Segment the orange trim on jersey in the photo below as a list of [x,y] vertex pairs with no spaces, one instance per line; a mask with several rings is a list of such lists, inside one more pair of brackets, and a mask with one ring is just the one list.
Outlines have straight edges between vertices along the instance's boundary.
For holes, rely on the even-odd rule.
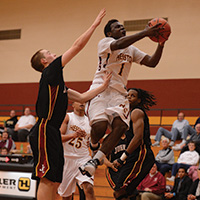
[[114,189],[116,185],[115,184],[112,179],[109,172],[109,170],[107,167],[106,172],[106,177],[112,189]]
[[47,155],[46,144],[46,129],[47,121],[46,119],[42,119],[40,125],[39,124],[39,129],[38,146],[38,150],[39,154],[38,159],[38,163],[36,167],[36,176],[38,176],[40,178],[44,177],[48,171],[50,169]]
[[48,85],[49,89],[49,111],[47,119],[50,120],[52,116],[53,112],[53,111],[57,97],[58,92],[59,88],[59,84],[58,86],[52,86]]
[[146,156],[147,151],[145,146],[147,145],[142,144],[144,145],[140,145],[140,150],[141,148],[138,159],[135,163],[133,168],[130,173],[127,177],[123,183],[123,186],[121,187],[126,187],[128,183],[132,182],[133,180],[133,179],[137,178],[138,175],[141,171],[141,169],[143,165],[144,160]]

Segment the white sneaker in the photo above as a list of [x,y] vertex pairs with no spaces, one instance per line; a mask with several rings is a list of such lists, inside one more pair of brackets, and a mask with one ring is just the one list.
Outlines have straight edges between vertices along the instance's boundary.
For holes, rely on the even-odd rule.
[[169,145],[170,146],[174,146],[174,141],[171,141]]
[[186,142],[184,139],[179,145],[180,146],[184,145]]
[[98,165],[98,160],[96,159],[92,159],[90,160],[86,163],[80,167],[79,168],[79,169],[83,175],[87,175],[89,177],[93,176]]
[[156,141],[153,145],[152,143],[152,147],[157,146],[159,147],[160,146],[160,142],[158,141]]
[[173,182],[174,182],[175,178],[173,175],[172,177],[168,178],[170,177],[167,177],[167,180]]
[[173,146],[172,149],[176,151],[177,151],[181,150],[180,146]]

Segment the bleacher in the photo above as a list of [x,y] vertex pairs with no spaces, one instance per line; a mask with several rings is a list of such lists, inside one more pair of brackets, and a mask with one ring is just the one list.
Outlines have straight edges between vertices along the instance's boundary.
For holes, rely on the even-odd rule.
[[[97,200],[106,200],[113,199],[113,191],[110,187],[106,179],[105,172],[105,166],[103,165],[104,166],[99,166],[95,173],[94,186],[95,195]],[[153,139],[159,127],[161,126],[169,130],[170,130],[173,123],[177,118],[177,113],[178,109],[173,109],[176,110],[176,114],[164,116],[160,110],[156,116],[155,114],[151,115],[151,112],[147,114],[149,115],[150,129],[152,138],[152,142],[154,142]],[[200,112],[199,111],[200,109],[196,109],[194,113],[188,116],[186,115],[185,119],[189,120],[190,125],[194,125],[196,120],[199,116],[196,111]],[[21,152],[21,145],[23,145],[23,153],[27,153],[27,145],[30,143],[24,142],[16,142],[16,146],[17,152]],[[0,113],[0,126],[3,126],[4,121],[6,121],[9,117],[9,110],[6,111],[8,112],[3,112],[3,114]],[[158,151],[162,148],[160,147],[152,147],[152,149],[154,153],[154,155],[157,155]],[[79,200],[79,194],[77,189],[74,196],[75,200]],[[179,151],[174,151],[175,157],[176,161],[180,153]],[[167,185],[171,185],[174,184],[168,181],[167,181]],[[167,173],[166,176],[171,176],[170,173]],[[57,200],[61,200],[61,199],[58,195]],[[181,141],[177,141],[178,144]],[[20,111],[22,113],[23,113],[21,109]],[[181,111],[183,110],[182,108]]]

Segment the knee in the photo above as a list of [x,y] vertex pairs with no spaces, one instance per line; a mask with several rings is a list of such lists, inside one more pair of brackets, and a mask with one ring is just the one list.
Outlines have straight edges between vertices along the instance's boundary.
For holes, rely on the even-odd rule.
[[128,127],[126,123],[121,120],[122,121],[119,121],[112,126],[113,131],[118,130],[116,131],[122,133],[126,132],[126,131]]
[[159,127],[158,131],[157,132],[157,133],[162,132],[163,132],[164,128],[163,127]]
[[189,130],[190,126],[191,125],[186,125],[184,129],[187,130]]
[[178,133],[178,129],[176,128],[172,128],[171,133],[172,131],[172,135],[174,133]]
[[143,192],[141,195],[141,200],[148,200],[149,198],[149,193],[147,192]]

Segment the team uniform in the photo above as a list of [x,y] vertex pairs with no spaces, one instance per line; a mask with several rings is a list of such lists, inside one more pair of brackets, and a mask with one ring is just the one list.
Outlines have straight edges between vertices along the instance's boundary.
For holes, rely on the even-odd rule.
[[98,47],[98,56],[99,58],[98,67],[94,77],[94,79],[90,88],[91,89],[97,88],[103,81],[102,77],[106,71],[112,71],[112,77],[109,84],[109,87],[100,94],[87,103],[86,113],[88,116],[91,124],[103,119],[107,121],[111,124],[113,119],[116,115],[120,116],[125,123],[129,126],[129,102],[125,97],[127,94],[126,88],[128,76],[131,66],[132,62],[135,62],[139,64],[146,55],[146,54],[138,49],[132,45],[124,49],[117,50],[111,52],[110,45],[115,39],[110,37],[106,37],[99,42]]
[[[113,189],[117,191],[121,188],[126,188],[128,195],[131,195],[136,188],[143,179],[149,172],[155,162],[154,155],[151,149],[151,142],[150,137],[149,122],[148,118],[145,112],[142,108],[136,107],[137,108],[141,109],[144,113],[145,115],[144,122],[143,143],[131,154],[130,154],[126,160],[126,163],[121,167],[117,173],[118,177],[116,180],[116,172],[109,168],[106,172],[107,174],[107,179]],[[132,119],[130,122],[130,127],[128,131],[126,133],[127,143],[126,149],[128,145],[134,136],[133,130]],[[119,153],[119,157],[114,156],[114,149],[110,157],[114,159],[111,162],[120,157],[121,156]],[[123,153],[124,149],[122,149]]]
[[88,182],[92,184],[93,185],[94,184],[93,177],[90,178],[87,176],[82,175],[80,171],[79,172],[79,167],[84,163],[91,159],[88,148],[89,143],[90,133],[91,127],[90,127],[88,118],[85,116],[79,116],[73,113],[68,113],[69,119],[68,125],[67,129],[66,134],[70,134],[73,133],[78,129],[84,130],[87,134],[87,136],[83,137],[74,138],[64,143],[63,144],[64,148],[64,152],[65,162],[63,174],[63,180],[59,187],[58,191],[59,195],[63,197],[67,197],[71,195],[75,192],[76,186],[76,182],[82,189],[81,184],[84,182]]
[[34,159],[34,170],[32,176],[33,179],[37,179],[45,177],[51,181],[56,182],[61,182],[62,180],[63,169],[64,161],[63,148],[61,139],[61,135],[59,129],[66,114],[68,104],[68,100],[67,89],[64,82],[63,77],[63,69],[61,60],[61,56],[57,58],[44,69],[41,76],[40,83],[39,91],[36,106],[36,111],[38,118],[38,120],[34,127],[31,129],[30,138],[30,142],[33,153]]

